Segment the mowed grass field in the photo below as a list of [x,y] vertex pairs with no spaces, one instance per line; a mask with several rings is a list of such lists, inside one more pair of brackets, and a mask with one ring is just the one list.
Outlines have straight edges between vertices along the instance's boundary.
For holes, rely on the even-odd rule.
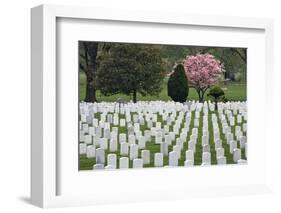
[[[230,101],[246,101],[247,94],[246,93],[247,87],[246,89],[246,84],[230,83],[226,83],[228,84],[222,84],[220,85],[224,90],[226,98]],[[167,89],[167,79],[165,79],[162,83],[162,90],[158,96],[149,96],[151,95],[144,96],[140,95],[142,94],[137,94],[137,100],[140,101],[153,101],[157,100],[168,101],[172,99],[168,96]],[[122,94],[118,94],[110,96],[106,96],[102,95],[98,90],[97,93],[97,100],[100,102],[104,101],[105,102],[112,102],[116,101],[120,98],[125,101],[129,101],[132,100],[132,97],[127,95]],[[80,72],[79,77],[80,75],[79,82],[79,96],[81,102],[85,99],[86,91],[86,77],[84,73]],[[197,93],[194,88],[190,88],[189,93],[188,100],[198,100],[198,96]],[[209,100],[209,96],[208,98],[206,94],[205,96],[205,100]]]
[[[246,90],[246,84],[229,83],[219,85],[224,89],[226,98],[230,101],[246,101],[247,97]],[[140,101],[154,101],[159,100],[166,101],[170,101],[171,99],[167,94],[167,78],[162,83],[162,90],[158,96],[142,96],[138,93],[137,100]],[[200,116],[200,125],[198,133],[198,142],[196,146],[196,152],[194,156],[194,161],[195,165],[201,165],[202,161],[202,151],[201,138],[203,134],[202,129],[203,120],[203,116]],[[215,144],[213,138],[213,128],[211,120],[211,111],[208,116],[209,126],[209,140],[211,155],[211,164],[213,165],[217,164],[216,155]],[[100,102],[112,102],[116,101],[120,98],[126,101],[131,101],[133,97],[122,94],[118,94],[110,96],[106,96],[102,95],[98,90],[97,93],[97,100]],[[145,149],[150,150],[150,164],[143,166],[146,167],[154,167],[154,154],[160,152],[160,145],[155,143],[155,139],[153,136],[151,142],[147,142]],[[87,158],[86,155],[80,155],[79,168],[81,170],[92,170],[93,166],[95,163],[95,158]],[[191,134],[191,130],[194,126],[194,122],[195,112],[192,112],[192,120],[190,126],[190,130],[188,134],[181,153],[181,157],[179,160],[179,166],[183,166],[185,158],[185,152],[188,148],[188,142],[190,138]],[[79,89],[80,101],[84,100],[86,93],[86,78],[85,74],[81,72],[79,82]],[[229,146],[226,142],[226,139],[221,132],[221,138],[223,147],[225,151],[225,156],[227,160],[227,164],[233,164],[233,155],[229,151]],[[198,100],[198,96],[194,88],[190,88],[189,93],[188,100]],[[128,134],[127,127],[119,127],[119,134],[124,133]],[[119,144],[118,151],[114,153],[117,154],[117,164],[119,167],[119,158],[121,157],[119,150],[120,146]],[[168,165],[168,158],[166,155],[164,158],[164,165]],[[242,149],[242,159],[246,159],[245,156],[245,151],[246,150]],[[141,130],[143,131],[147,129],[147,125],[142,125]],[[159,116],[158,121],[162,122],[162,128],[165,124],[161,120],[161,116]],[[119,115],[119,119],[126,117],[123,115]],[[100,114],[96,114],[95,117],[99,119]],[[169,146],[169,152],[172,151],[172,146]],[[206,94],[205,96],[205,100],[209,100]],[[141,150],[139,150],[139,158],[141,155]],[[130,161],[130,167],[132,167],[132,161]],[[170,127],[170,131],[172,131],[172,124]],[[106,151],[106,155],[110,153],[109,151]],[[232,132],[234,132],[234,127],[232,127]],[[219,126],[221,130],[221,125],[219,122]],[[175,145],[175,140],[172,144]],[[238,147],[239,149],[239,142]]]
[[[203,134],[202,130],[203,120],[202,110],[199,122],[198,135],[198,140],[196,146],[196,151],[194,155],[194,165],[202,165],[202,156],[203,150],[202,152],[203,147],[201,141],[201,139]],[[209,136],[209,140],[211,156],[211,165],[216,165],[217,163],[215,145],[213,134],[213,128],[211,118],[211,111],[208,115]],[[155,143],[155,137],[152,137],[150,142],[147,142],[145,150],[150,150],[150,164],[144,165],[145,168],[154,167],[154,154],[160,152],[160,145]],[[181,152],[181,156],[178,162],[178,166],[184,166],[185,157],[185,153],[188,149],[188,142],[190,138],[192,131],[191,131],[194,126],[195,113],[193,110],[189,131],[187,135],[186,141],[183,146],[183,148]],[[96,162],[96,158],[87,158],[86,155],[80,155],[79,170],[92,170],[93,166]],[[230,153],[230,148],[226,141],[226,139],[222,131],[220,137],[222,141],[222,146],[224,149],[226,159],[228,164],[234,164],[233,158],[233,154]],[[115,153],[117,156],[117,168],[119,168],[119,158],[123,156],[120,155],[120,145],[118,142],[118,152],[110,152],[109,149],[105,151],[106,156],[111,153]],[[119,127],[119,134],[124,133],[128,134],[127,127]],[[164,166],[168,164],[168,156],[164,156],[163,160]],[[145,125],[140,126],[140,130],[144,133],[144,130],[148,129],[145,122]],[[242,159],[246,159],[244,147],[241,151]],[[177,145],[175,141],[173,141],[173,144],[169,146],[168,151],[173,151],[172,149],[173,145]],[[161,116],[158,115],[158,119],[162,124],[162,128],[166,125],[162,121]],[[99,119],[101,114],[96,112],[95,117]],[[132,160],[129,160],[129,167],[132,168]],[[125,118],[125,115],[119,114],[120,118]],[[234,125],[232,128],[232,132],[236,131]],[[141,150],[139,150],[138,156],[141,157]],[[237,118],[235,115],[235,125],[237,125],[236,120],[237,122]],[[172,131],[173,122],[170,127],[170,131]],[[220,130],[222,127],[220,121],[219,123]],[[185,127],[183,121],[181,128]],[[107,165],[107,159],[105,159],[105,165]],[[237,144],[237,148],[240,148],[238,142]],[[242,122],[240,125],[242,126]],[[128,142],[128,135],[127,140]]]

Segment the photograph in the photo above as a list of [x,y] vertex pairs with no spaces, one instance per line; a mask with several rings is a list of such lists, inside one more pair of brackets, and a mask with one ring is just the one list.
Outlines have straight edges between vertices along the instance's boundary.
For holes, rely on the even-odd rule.
[[78,65],[77,69],[79,90],[77,100],[79,110],[78,115],[78,165],[79,171],[90,170],[100,170],[183,167],[247,164],[247,48],[235,47],[197,46],[165,44],[125,43],[98,41],[78,41]]

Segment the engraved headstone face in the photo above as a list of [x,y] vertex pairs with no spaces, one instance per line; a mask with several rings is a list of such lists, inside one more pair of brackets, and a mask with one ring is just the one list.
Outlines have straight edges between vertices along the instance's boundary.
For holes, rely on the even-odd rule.
[[129,144],[135,144],[136,143],[136,139],[135,135],[129,135],[129,141],[128,139]]
[[240,160],[239,159],[237,163],[240,164],[244,165],[247,164],[247,160],[241,159]]
[[178,160],[180,158],[181,152],[181,147],[179,145],[175,145],[174,147],[173,145],[173,152],[174,150],[177,154]]
[[233,161],[237,163],[239,159],[240,161],[241,158],[241,150],[236,148],[233,150]]
[[217,158],[225,156],[224,155],[224,148],[217,148],[216,151],[216,156]]
[[203,145],[202,149],[203,147],[203,152],[210,152],[210,145],[208,144],[207,144]]
[[192,150],[189,150],[185,152],[185,159],[189,161],[194,161],[194,154]]
[[234,141],[231,141],[229,145],[231,155],[232,154],[233,154],[234,149],[238,148],[237,147],[237,142],[233,140]]
[[85,143],[80,143],[79,146],[79,154],[86,154],[87,150],[87,144]]
[[141,153],[141,157],[143,160],[143,164],[145,165],[150,164],[150,151],[148,150],[142,150]]
[[190,150],[194,152],[195,154],[196,150],[196,142],[192,140],[191,139],[188,143],[188,150]]
[[131,127],[128,127],[128,135],[134,135],[135,131],[135,130],[133,126],[129,126]]
[[90,146],[87,146],[86,155],[87,158],[94,158],[95,157],[95,153],[96,147],[92,145],[88,145]]
[[93,167],[94,170],[98,170],[105,169],[104,164],[95,164]]
[[110,152],[117,152],[118,148],[118,144],[116,139],[111,139],[109,143],[109,148]]
[[93,126],[89,127],[89,135],[93,136],[94,134],[95,136],[95,127],[91,127]]
[[96,163],[99,164],[104,164],[105,162],[105,150],[102,148],[97,148],[96,151]]
[[165,140],[165,144],[166,143],[169,145],[173,144],[172,143],[172,139],[170,135],[165,135],[164,139],[165,138],[164,142]]
[[227,160],[226,162],[226,157],[222,156],[218,158],[217,159],[217,163],[218,165],[222,165],[226,164]]
[[211,153],[209,152],[203,152],[202,157],[202,164],[206,165],[210,165],[211,163]]
[[111,133],[109,128],[105,128],[104,131],[104,138],[110,139]]
[[175,167],[173,166],[178,166],[178,153],[175,151],[171,151],[173,152],[169,152],[169,166]]
[[119,168],[122,169],[128,169],[129,167],[129,158],[127,157],[121,157],[119,160]]
[[160,144],[160,151],[164,156],[168,156],[168,143],[163,142],[161,143]]
[[106,138],[101,138],[100,143],[100,148],[104,148],[102,149],[106,150],[108,149],[108,139]]
[[163,153],[155,153],[154,156],[154,166],[157,167],[162,167],[163,165]]
[[86,144],[92,144],[92,136],[90,135],[85,135],[85,139],[84,139]]
[[194,166],[194,161],[192,160],[185,160],[184,163],[185,168],[186,167],[190,167]]
[[246,140],[246,136],[240,136],[239,140],[240,148],[245,148]]
[[130,144],[130,157],[129,155],[130,159],[131,160],[138,158],[138,145],[136,144]]
[[216,139],[218,140],[215,140],[215,149],[220,148],[222,148],[222,143],[220,139]]
[[121,143],[120,148],[120,155],[123,156],[128,156],[129,152],[129,144],[127,143]]
[[119,140],[120,144],[125,143],[126,143],[127,137],[127,135],[123,133],[122,133],[120,134],[119,135]]
[[107,117],[107,122],[112,123],[113,123],[113,118],[112,114],[108,114]]
[[133,162],[133,168],[143,168],[143,160],[141,159],[134,159]]
[[138,143],[139,149],[145,149],[146,144],[146,140],[145,136],[140,136],[138,139]]
[[120,127],[125,127],[126,125],[126,120],[124,119],[120,119]]
[[210,144],[209,143],[209,136],[203,135],[202,138],[202,146]]
[[112,169],[116,169],[117,165],[117,155],[115,154],[108,154],[107,157],[107,165],[110,165]]

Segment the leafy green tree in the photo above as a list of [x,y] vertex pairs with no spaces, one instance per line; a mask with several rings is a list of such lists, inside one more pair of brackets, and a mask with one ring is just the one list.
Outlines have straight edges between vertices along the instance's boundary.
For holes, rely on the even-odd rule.
[[217,86],[213,86],[209,91],[208,95],[206,96],[210,96],[214,99],[215,105],[215,110],[217,110],[218,109],[217,104],[220,99],[223,100],[224,98],[225,93],[224,92],[221,88],[222,87]]
[[175,68],[168,81],[168,96],[170,96],[171,97],[173,101],[182,103],[186,101],[189,92],[189,88],[187,78],[185,72],[184,67],[182,64],[178,64]]
[[163,68],[163,63],[160,54],[160,50],[158,46],[154,45],[128,44],[123,44],[117,43],[111,45],[108,49],[101,54],[98,60],[99,64],[97,74],[97,81],[98,87],[102,94],[108,96],[119,93],[133,96],[133,103],[137,102],[137,93],[144,95],[158,95],[161,91],[161,82],[165,76],[165,72]]

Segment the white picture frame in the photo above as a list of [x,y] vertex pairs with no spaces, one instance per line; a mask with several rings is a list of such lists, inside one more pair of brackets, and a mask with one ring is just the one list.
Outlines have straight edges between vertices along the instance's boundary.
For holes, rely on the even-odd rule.
[[[196,15],[155,13],[146,11],[126,11],[97,8],[89,8],[69,6],[42,5],[31,9],[32,72],[31,105],[32,140],[31,147],[31,197],[32,203],[43,208],[51,207],[83,205],[150,200],[160,200],[199,196],[245,194],[270,192],[272,174],[270,169],[271,129],[268,124],[263,127],[255,122],[255,113],[274,103],[269,93],[273,87],[272,83],[273,76],[273,21],[269,19],[264,19],[233,17],[223,17]],[[57,42],[59,19],[97,21],[104,22],[118,22],[118,26],[127,23],[146,25],[152,24],[159,28],[164,27],[167,31],[177,27],[193,26],[205,29],[222,29],[229,32],[242,30],[260,32],[262,35],[256,43],[262,42],[262,50],[259,54],[261,67],[251,67],[260,70],[254,80],[250,78],[248,87],[249,97],[249,140],[257,140],[257,148],[253,147],[249,154],[252,158],[246,167],[216,167],[196,168],[189,170],[182,168],[165,169],[157,170],[152,169],[144,172],[139,170],[114,173],[113,171],[100,172],[93,174],[84,173],[82,179],[70,178],[67,187],[74,186],[70,190],[76,191],[77,181],[85,181],[80,193],[60,193],[61,185],[66,184],[61,176],[66,175],[61,173],[65,171],[60,162],[61,156],[57,142],[58,138],[57,126],[58,116],[58,104],[57,95],[61,82],[57,77],[58,62],[57,58],[58,40]],[[128,180],[136,175],[144,177],[144,182],[158,174],[160,179],[166,177],[172,180],[187,178],[191,180],[199,180],[208,174],[215,180],[220,174],[226,178],[238,172],[244,172],[244,177],[237,175],[238,181],[232,184],[227,181],[208,183],[193,182],[192,185],[183,183],[169,183],[162,191],[163,181],[159,181],[147,188],[141,185],[144,190],[138,194],[134,194],[134,190],[129,188],[116,192],[112,191],[107,195],[98,188],[96,194],[86,194],[89,178],[97,178],[97,181],[106,181],[109,176],[122,181]],[[266,150],[263,157],[264,161],[259,161],[258,157],[261,152],[261,143],[263,139],[267,142],[263,145]],[[266,124],[271,123],[273,112],[267,112],[267,116],[260,117]],[[257,106],[258,101],[256,95],[260,92],[261,104]],[[261,89],[254,91],[256,84],[261,85]],[[257,136],[250,133],[251,132],[259,132]],[[120,196],[119,193],[126,193],[127,196]],[[261,128],[265,128],[264,132],[260,132]],[[252,175],[258,175],[254,180]],[[145,195],[145,190],[151,189]],[[255,59],[250,55],[250,60]],[[103,190],[108,192],[109,188]]]

